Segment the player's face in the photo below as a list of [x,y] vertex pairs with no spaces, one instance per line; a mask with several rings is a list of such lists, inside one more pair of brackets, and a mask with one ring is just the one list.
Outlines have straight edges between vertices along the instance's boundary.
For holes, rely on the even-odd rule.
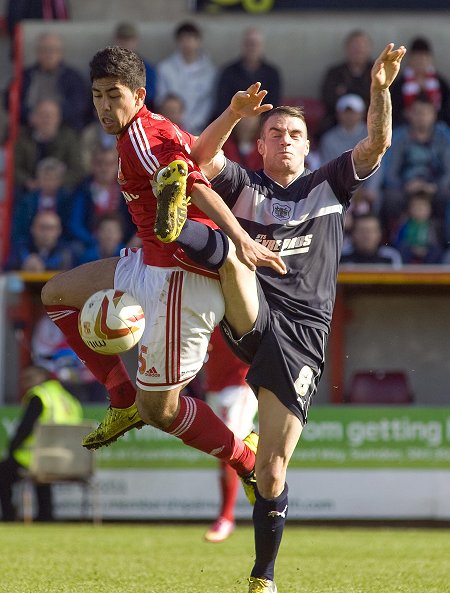
[[304,168],[304,161],[305,157],[309,152],[309,144],[306,125],[300,118],[280,114],[276,114],[266,120],[261,137],[258,141],[258,149],[263,158],[265,169],[283,173],[301,173]]
[[93,102],[102,126],[107,133],[117,135],[124,131],[139,110],[143,105],[145,97],[145,88],[140,88],[134,91],[112,78],[95,79],[92,85]]

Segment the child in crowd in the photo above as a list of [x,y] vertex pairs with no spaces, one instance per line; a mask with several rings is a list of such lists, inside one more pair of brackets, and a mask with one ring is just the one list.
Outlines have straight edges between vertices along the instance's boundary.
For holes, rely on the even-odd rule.
[[432,206],[430,196],[426,193],[422,192],[412,193],[409,199],[408,206],[407,217],[404,223],[400,227],[395,244],[402,256],[403,262],[407,264],[432,264],[439,263],[442,255],[442,250],[435,222],[432,217]]
[[12,242],[29,241],[31,224],[37,213],[43,211],[51,211],[57,213],[63,224],[62,233],[65,240],[69,239],[68,229],[68,221],[70,214],[70,193],[63,185],[66,168],[63,162],[54,157],[47,157],[38,163],[36,171],[37,189],[19,196],[13,210],[12,235]]

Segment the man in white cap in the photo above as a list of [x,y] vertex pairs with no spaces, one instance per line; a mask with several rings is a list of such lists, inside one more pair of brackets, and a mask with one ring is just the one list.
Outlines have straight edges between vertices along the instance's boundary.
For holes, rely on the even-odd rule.
[[321,161],[323,163],[330,161],[346,151],[353,149],[360,140],[367,136],[367,126],[365,117],[366,111],[366,106],[362,97],[356,94],[347,94],[340,97],[336,104],[336,115],[338,123],[323,135],[320,141],[319,150]]

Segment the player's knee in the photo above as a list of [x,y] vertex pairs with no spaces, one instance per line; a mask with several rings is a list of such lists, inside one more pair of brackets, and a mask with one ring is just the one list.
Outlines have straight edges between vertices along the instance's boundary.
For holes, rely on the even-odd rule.
[[176,417],[177,409],[177,405],[172,402],[171,399],[166,397],[168,393],[160,392],[138,390],[136,397],[136,405],[140,416],[145,423],[164,431],[170,426]]
[[270,500],[280,495],[284,488],[286,476],[286,472],[282,463],[269,463],[260,468],[256,467],[256,477],[258,490],[262,497]]
[[63,298],[59,281],[57,275],[46,282],[41,291],[41,300],[44,305],[48,305],[57,304],[62,302]]

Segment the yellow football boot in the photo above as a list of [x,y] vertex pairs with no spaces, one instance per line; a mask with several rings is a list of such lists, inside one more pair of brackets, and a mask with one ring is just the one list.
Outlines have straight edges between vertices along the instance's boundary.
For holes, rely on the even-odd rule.
[[249,577],[249,588],[248,593],[277,593],[277,588],[274,582],[264,578]]
[[141,429],[145,424],[140,417],[135,403],[129,407],[123,409],[119,408],[109,407],[103,420],[96,429],[87,435],[82,442],[83,447],[90,449],[97,449],[103,446],[106,446],[116,441],[117,439],[128,431],[134,428]]
[[[256,485],[256,478],[254,469],[251,473],[246,476],[240,476],[241,481],[246,495],[252,507],[255,503],[256,499],[255,491]],[[259,435],[255,432],[251,432],[248,436],[243,439],[243,441],[250,450],[256,454],[259,440]]]
[[186,194],[186,188],[188,169],[186,162],[179,160],[175,160],[159,171],[156,177],[156,186],[155,191],[157,199],[157,209],[154,227],[154,231],[158,239],[165,243],[171,243],[177,239],[186,220],[187,216],[187,209],[190,199]]

